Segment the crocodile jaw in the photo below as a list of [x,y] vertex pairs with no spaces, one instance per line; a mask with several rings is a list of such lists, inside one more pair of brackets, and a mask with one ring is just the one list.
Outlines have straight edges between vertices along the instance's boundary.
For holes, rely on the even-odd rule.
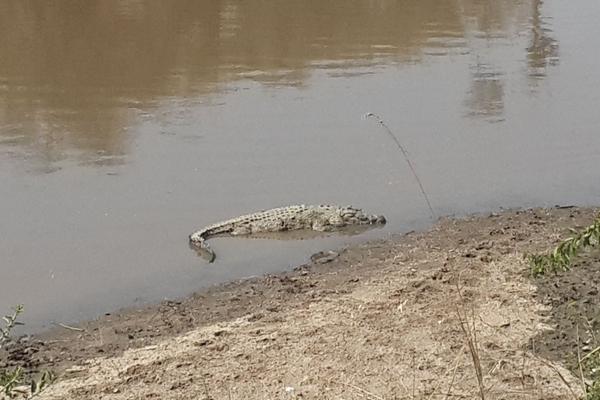
[[373,215],[372,217],[371,224],[378,224],[385,225],[387,221],[385,217],[382,215]]

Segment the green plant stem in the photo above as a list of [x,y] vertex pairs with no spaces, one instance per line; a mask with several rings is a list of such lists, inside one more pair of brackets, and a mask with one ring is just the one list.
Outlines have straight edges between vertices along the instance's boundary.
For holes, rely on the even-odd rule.
[[0,328],[0,348],[2,348],[3,344],[10,340],[10,334],[12,330],[15,326],[21,324],[17,320],[18,316],[22,313],[24,309],[22,305],[18,305],[14,307],[14,311],[12,315],[4,316],[3,319],[5,323],[5,327]]
[[600,216],[598,216],[592,225],[589,226],[581,232],[573,231],[574,235],[560,243],[550,254],[536,254],[527,256],[532,267],[532,274],[537,277],[548,272],[556,272],[569,270],[573,259],[581,250],[591,246],[597,245],[600,241]]

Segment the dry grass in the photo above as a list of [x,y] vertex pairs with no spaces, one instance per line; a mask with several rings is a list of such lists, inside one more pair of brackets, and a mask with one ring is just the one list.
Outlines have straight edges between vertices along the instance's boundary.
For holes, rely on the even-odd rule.
[[[84,372],[53,387],[47,398],[133,399],[157,396],[163,399],[196,399],[199,393],[207,399],[269,399],[288,398],[317,399],[453,399],[457,398],[506,399],[572,399],[579,389],[573,376],[559,365],[541,360],[522,348],[544,323],[538,315],[538,306],[530,300],[530,286],[514,272],[524,267],[519,257],[510,256],[486,266],[491,271],[483,276],[473,268],[461,274],[465,280],[462,297],[452,290],[458,277],[450,275],[445,283],[432,279],[438,265],[443,265],[445,252],[428,251],[429,259],[425,260],[417,248],[397,250],[415,253],[408,264],[396,265],[391,258],[383,261],[381,277],[371,277],[349,292],[270,316],[249,315],[238,320],[206,327],[144,349],[128,351],[119,357],[94,360],[82,365]],[[450,312],[460,301],[469,312]]]

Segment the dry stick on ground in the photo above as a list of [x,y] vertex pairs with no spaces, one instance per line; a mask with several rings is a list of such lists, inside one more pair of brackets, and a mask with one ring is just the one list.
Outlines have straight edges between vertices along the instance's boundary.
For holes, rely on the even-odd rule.
[[436,215],[428,197],[421,181],[416,172],[416,171],[409,158],[408,153],[390,129],[381,118],[379,115],[372,113],[368,113],[364,116],[367,118],[371,117],[376,119],[379,124],[383,127],[396,144],[400,150],[404,157],[412,173],[420,188],[422,194],[426,202],[428,207],[431,214],[432,219],[436,219]]
[[581,355],[580,348],[579,324],[580,323],[577,323],[576,327],[577,353],[578,368],[579,370],[580,376],[583,392],[587,393],[585,380],[583,372]]
[[466,338],[470,353],[472,358],[476,373],[480,394],[480,399],[485,400],[485,389],[483,383],[483,375],[479,355],[476,337],[475,327],[473,322],[473,327],[471,328],[467,320],[461,315],[460,311],[457,306],[457,314],[460,322],[461,328]]
[[457,361],[453,371],[452,378],[444,399],[447,399],[451,394],[452,388],[454,384],[455,379],[457,370],[458,370],[459,364],[459,360],[457,357]]
[[591,351],[583,357],[582,356],[581,361],[584,361],[596,353],[600,351],[600,346]]
[[525,372],[526,359],[526,355],[525,351],[523,351],[522,356],[521,375],[521,381],[522,389],[525,390]]
[[[469,324],[466,315],[463,317],[457,304],[456,312],[458,316],[461,328],[466,338],[476,373],[481,400],[485,400],[485,388],[483,382],[483,375],[479,356],[475,323],[474,310],[472,307],[472,328]],[[460,273],[457,283],[457,290],[460,301],[464,306],[465,302],[460,289]]]
[[70,330],[74,331],[83,332],[86,330],[82,328],[75,327],[61,323],[56,323],[57,326]]

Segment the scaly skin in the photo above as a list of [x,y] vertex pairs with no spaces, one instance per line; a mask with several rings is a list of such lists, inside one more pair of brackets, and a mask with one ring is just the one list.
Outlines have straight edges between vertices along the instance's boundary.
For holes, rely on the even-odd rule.
[[286,207],[276,208],[242,216],[211,225],[189,235],[190,245],[211,262],[215,260],[215,254],[211,249],[206,240],[214,236],[226,234],[234,236],[287,231],[292,230],[312,230],[322,232],[335,230],[346,226],[374,224],[385,224],[385,217],[376,215],[366,215],[359,209],[348,206],[344,207],[325,205],[314,206],[308,205],[296,205]]

